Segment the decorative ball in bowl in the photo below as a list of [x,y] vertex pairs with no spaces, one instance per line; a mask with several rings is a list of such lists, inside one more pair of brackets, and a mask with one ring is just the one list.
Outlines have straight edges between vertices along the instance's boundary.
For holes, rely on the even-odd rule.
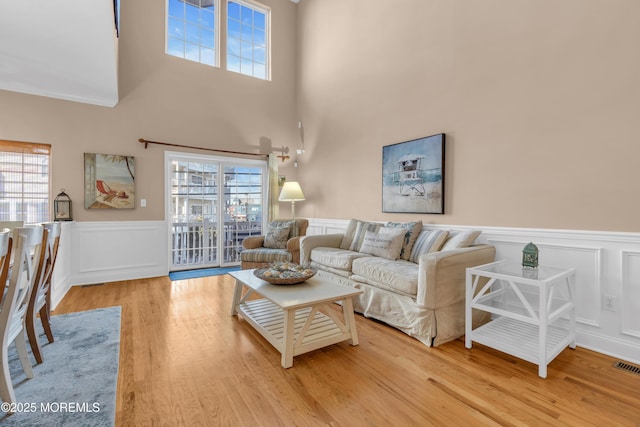
[[315,269],[308,267],[304,267],[294,263],[286,262],[272,263],[269,267],[265,268],[255,269],[253,275],[272,284],[285,285],[298,284],[303,282],[314,276],[317,272]]

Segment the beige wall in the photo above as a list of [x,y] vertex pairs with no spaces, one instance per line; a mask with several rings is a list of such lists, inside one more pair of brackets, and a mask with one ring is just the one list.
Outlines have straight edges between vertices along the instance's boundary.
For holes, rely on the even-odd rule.
[[[164,218],[164,148],[152,145],[146,151],[138,138],[222,149],[257,152],[261,137],[269,138],[274,146],[289,145],[297,140],[295,104],[295,60],[296,6],[288,0],[262,0],[272,11],[272,82],[267,82],[165,55],[164,50],[164,1],[154,0],[122,1],[119,67],[120,103],[113,109],[4,91],[0,91],[0,139],[52,144],[52,192],[54,197],[63,186],[74,202],[74,219],[84,221],[114,221],[155,220]],[[147,199],[148,207],[129,210],[87,210],[83,208],[83,152],[125,155],[135,156],[136,165],[136,196]]]
[[[517,227],[626,231],[640,231],[640,119],[640,24],[640,2],[633,0],[483,0],[409,0],[387,1],[353,0],[303,0],[298,6],[298,110],[305,127],[306,154],[299,157],[298,176],[308,199],[297,206],[298,214],[311,217],[413,220],[418,218],[427,223]],[[446,132],[446,215],[384,214],[381,210],[381,146],[439,133]]]
[[[318,218],[421,219],[426,223],[624,231],[640,231],[639,169],[640,55],[636,42],[640,39],[640,3],[634,0],[527,0],[490,0],[479,2],[460,0],[400,0],[396,1],[338,0],[303,0],[297,6],[288,0],[263,0],[273,11],[273,81],[266,82],[164,55],[164,1],[140,0],[123,2],[120,47],[120,101],[115,109],[0,91],[0,139],[52,143],[52,195],[63,186],[74,200],[74,218],[83,221],[164,219],[163,148],[154,146],[145,151],[138,138],[233,150],[257,150],[261,136],[271,139],[274,146],[290,145],[293,159],[285,163],[281,173],[300,180],[308,200],[296,204],[298,215]],[[381,146],[441,132],[447,134],[446,215],[385,214],[381,212]],[[83,205],[83,152],[135,155],[137,197],[147,199],[148,207],[131,210],[84,210]],[[291,167],[299,142],[296,126],[298,117],[303,120],[306,154],[297,156],[299,169]],[[282,215],[288,215],[288,205],[281,205]]]

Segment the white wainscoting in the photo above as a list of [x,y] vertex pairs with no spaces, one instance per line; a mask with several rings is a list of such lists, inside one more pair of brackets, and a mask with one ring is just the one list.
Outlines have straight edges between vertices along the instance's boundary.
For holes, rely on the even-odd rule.
[[[496,246],[498,259],[506,258],[520,260],[522,248],[529,242],[533,242],[540,248],[540,262],[544,264],[573,267],[577,270],[576,291],[577,345],[640,364],[640,233],[600,232],[561,230],[433,225],[427,223],[426,228],[441,229],[483,229],[479,241]],[[168,247],[168,229],[165,221],[115,221],[111,222],[75,222],[63,223],[59,254],[53,279],[52,297],[54,308],[72,286],[168,275],[169,270]],[[307,235],[341,233],[346,229],[349,220],[321,219],[310,219]],[[615,299],[615,311],[605,311],[602,301],[606,295]]]
[[61,222],[61,233],[55,267],[52,276],[51,294],[52,300],[52,308],[55,308],[65,295],[71,286],[71,256],[67,253],[70,243],[71,228],[74,226],[74,222]]
[[[538,246],[540,253],[539,259],[541,264],[576,268],[576,300],[577,342],[579,346],[640,364],[640,233],[602,232],[563,230],[460,226],[424,224],[427,229],[481,229],[482,233],[477,242],[490,244],[496,246],[496,259],[508,259],[521,260],[522,248],[531,241]],[[309,219],[308,235],[342,233],[348,225],[349,220],[321,219]],[[606,311],[603,302],[605,297],[614,297],[616,311]]]
[[168,246],[169,242],[167,223],[163,221],[124,221],[102,222],[77,222],[63,223],[60,242],[59,257],[56,263],[52,287],[52,304],[54,308],[64,296],[71,286],[94,284],[151,277],[166,276],[169,271]]

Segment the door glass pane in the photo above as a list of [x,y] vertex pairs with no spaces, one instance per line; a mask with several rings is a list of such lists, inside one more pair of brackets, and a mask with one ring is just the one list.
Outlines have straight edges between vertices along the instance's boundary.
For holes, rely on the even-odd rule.
[[240,261],[240,253],[242,249],[242,241],[246,236],[262,235],[262,197],[263,169],[259,167],[235,166],[224,166],[224,205],[225,209],[224,228],[225,239],[223,243],[225,263],[234,263]]
[[218,198],[217,183],[217,173],[218,167],[215,163],[183,161],[173,160],[171,164],[171,217],[172,267],[204,267],[218,265],[217,254],[217,202]]

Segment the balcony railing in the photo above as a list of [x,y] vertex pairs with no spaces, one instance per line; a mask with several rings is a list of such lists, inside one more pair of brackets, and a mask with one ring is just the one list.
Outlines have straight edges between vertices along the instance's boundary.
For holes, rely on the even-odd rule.
[[[180,222],[172,223],[171,238],[172,267],[206,267],[222,265],[231,265],[240,263],[240,254],[242,250],[242,241],[249,236],[262,235],[262,223],[248,221],[240,222],[225,222],[223,232],[219,240],[217,226],[209,221],[204,222]],[[218,247],[222,247],[222,263],[218,258]]]

